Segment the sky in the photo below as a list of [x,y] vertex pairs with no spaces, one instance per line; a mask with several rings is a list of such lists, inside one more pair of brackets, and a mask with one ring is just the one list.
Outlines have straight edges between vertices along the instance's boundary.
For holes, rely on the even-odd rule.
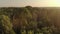
[[27,6],[40,7],[60,7],[60,0],[0,0],[0,7],[22,7]]

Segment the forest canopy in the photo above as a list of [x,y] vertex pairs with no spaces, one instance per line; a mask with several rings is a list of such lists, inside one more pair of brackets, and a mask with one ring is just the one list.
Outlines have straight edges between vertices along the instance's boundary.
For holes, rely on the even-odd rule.
[[37,7],[27,6],[25,7],[18,7],[20,8],[16,7],[4,7],[0,8],[0,25],[1,29],[0,30],[1,34],[60,34],[60,24],[59,26],[60,20],[59,22],[60,18],[59,20],[60,16],[59,17],[60,13],[59,14],[60,9],[59,8],[51,7]]

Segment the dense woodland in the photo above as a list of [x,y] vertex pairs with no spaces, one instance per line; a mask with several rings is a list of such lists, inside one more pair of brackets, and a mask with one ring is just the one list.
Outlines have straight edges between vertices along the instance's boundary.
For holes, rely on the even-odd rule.
[[28,6],[24,7],[1,7],[0,10],[0,34],[60,34],[60,8],[54,7],[35,7]]

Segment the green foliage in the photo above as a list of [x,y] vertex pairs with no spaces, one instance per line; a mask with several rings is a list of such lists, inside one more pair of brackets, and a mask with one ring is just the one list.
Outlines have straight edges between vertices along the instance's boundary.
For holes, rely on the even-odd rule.
[[[57,29],[56,25],[57,27],[56,22],[57,17],[56,16],[58,15],[55,10],[56,9],[50,9],[44,8],[40,8],[28,6],[20,8],[0,8],[0,20],[1,30],[3,30],[3,33],[1,34],[56,34],[54,33],[59,34],[60,31],[59,30],[58,31],[59,27]],[[14,29],[13,30],[13,28],[14,28]]]
[[1,19],[1,20],[3,31],[4,34],[15,34],[15,33],[12,28],[12,25],[8,16],[4,15],[0,15]]

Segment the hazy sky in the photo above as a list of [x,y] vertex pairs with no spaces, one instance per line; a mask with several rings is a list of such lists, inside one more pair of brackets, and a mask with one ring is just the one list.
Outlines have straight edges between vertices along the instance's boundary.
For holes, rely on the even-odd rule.
[[31,6],[38,7],[60,7],[60,0],[0,0],[0,7],[21,7],[29,5]]

